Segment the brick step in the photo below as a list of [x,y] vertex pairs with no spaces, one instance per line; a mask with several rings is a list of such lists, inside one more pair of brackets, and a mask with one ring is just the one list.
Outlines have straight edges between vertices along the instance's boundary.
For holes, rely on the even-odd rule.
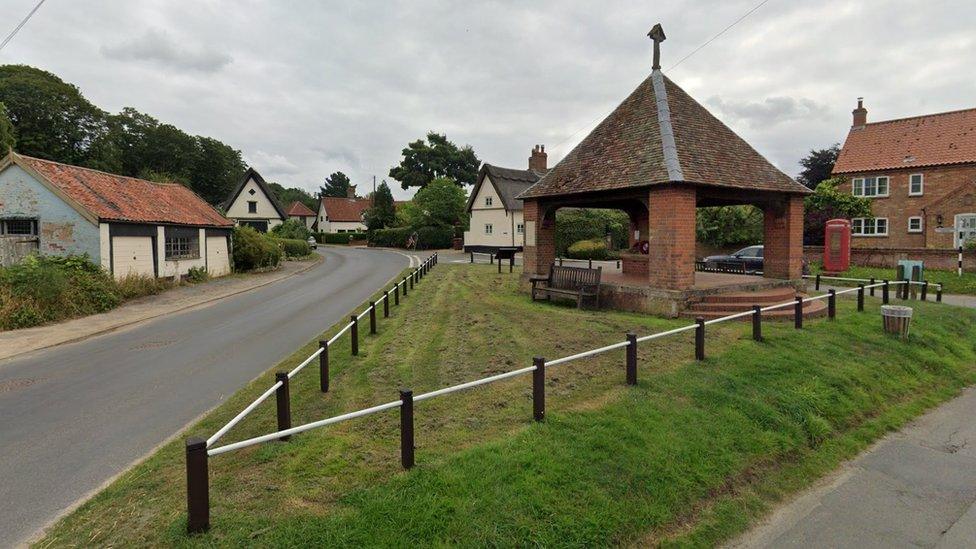
[[[680,316],[688,318],[695,318],[700,316],[707,320],[734,314],[748,310],[751,310],[751,305],[743,308],[711,309],[705,310],[697,310],[689,309],[681,312]],[[824,299],[811,302],[805,302],[803,308],[803,318],[811,318],[825,316],[827,312],[827,305]],[[763,312],[763,319],[785,320],[794,318],[794,310],[792,306],[787,306],[776,310]],[[750,321],[752,316],[744,316],[737,320]],[[767,304],[759,304],[765,306],[775,304],[774,302]]]
[[793,287],[783,287],[749,292],[723,293],[704,296],[701,303],[744,303],[749,305],[756,304],[765,305],[779,303],[793,299],[797,292]]

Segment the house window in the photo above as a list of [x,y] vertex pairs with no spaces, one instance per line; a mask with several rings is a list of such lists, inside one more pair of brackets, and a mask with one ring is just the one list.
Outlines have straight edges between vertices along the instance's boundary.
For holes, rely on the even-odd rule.
[[165,227],[165,260],[199,259],[199,229],[183,227]]
[[888,232],[888,222],[887,218],[854,218],[852,221],[852,234],[858,236],[887,236]]
[[255,201],[249,201],[247,202],[248,206],[248,213],[257,213],[257,202]]
[[493,234],[493,225],[491,224],[485,224],[485,235],[489,235]]
[[923,230],[923,218],[919,216],[913,216],[908,218],[908,233],[921,233]]
[[524,224],[520,223],[516,225],[517,234],[524,234]]
[[923,178],[923,174],[910,174],[909,196],[919,196],[923,195],[923,187],[924,183]]
[[889,178],[886,176],[854,178],[852,182],[852,195],[862,197],[885,197],[889,195]]
[[486,197],[485,198],[485,206],[492,206],[493,204],[493,197],[489,196],[488,196]]
[[37,236],[37,221],[33,219],[7,219],[5,220],[0,220],[0,234],[8,235]]

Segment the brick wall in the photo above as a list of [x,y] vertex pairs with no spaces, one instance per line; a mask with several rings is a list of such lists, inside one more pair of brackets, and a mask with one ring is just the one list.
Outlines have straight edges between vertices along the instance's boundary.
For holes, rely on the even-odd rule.
[[[524,203],[523,215],[525,222],[526,239],[523,250],[524,274],[538,274],[543,275],[548,274],[549,267],[555,260],[555,217],[553,212],[549,212],[544,218],[540,215],[546,207],[537,200],[527,199]],[[533,230],[534,238],[528,233]]]
[[785,200],[785,204],[777,207],[769,206],[764,209],[764,276],[772,278],[779,278],[793,280],[802,278],[802,270],[803,248],[802,244],[803,228],[803,196],[791,196]]
[[672,289],[687,289],[694,285],[696,190],[693,186],[654,186],[649,192],[649,281],[651,286]]
[[[955,270],[957,266],[958,255],[956,250],[927,249],[923,248],[854,248],[851,252],[851,265],[890,268],[895,268],[899,259],[923,260],[927,268],[942,270]],[[823,262],[823,246],[804,246],[804,258],[810,262]],[[964,251],[963,271],[976,272],[976,251]]]
[[[865,236],[853,236],[852,248],[930,248],[949,249],[953,247],[953,235],[948,233],[937,233],[938,217],[942,216],[943,227],[953,227],[955,214],[976,213],[976,165],[965,165],[895,170],[843,175],[845,182],[838,188],[842,192],[851,193],[852,179],[856,177],[873,176],[889,176],[889,197],[871,198],[873,216],[888,218],[888,237]],[[912,174],[923,174],[923,194],[919,196],[909,196],[909,179]],[[908,217],[923,216],[923,233],[908,233]]]

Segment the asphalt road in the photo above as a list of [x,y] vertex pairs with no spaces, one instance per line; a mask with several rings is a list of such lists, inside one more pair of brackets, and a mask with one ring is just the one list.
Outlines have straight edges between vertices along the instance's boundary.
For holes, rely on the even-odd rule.
[[20,544],[80,499],[122,471],[190,422],[339,320],[408,265],[408,258],[395,252],[331,247],[318,250],[326,257],[321,265],[285,280],[196,309],[158,318],[130,329],[0,362],[0,548]]

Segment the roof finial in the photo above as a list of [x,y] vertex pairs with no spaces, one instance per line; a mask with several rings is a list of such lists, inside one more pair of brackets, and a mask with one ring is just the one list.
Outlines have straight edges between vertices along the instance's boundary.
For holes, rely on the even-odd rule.
[[648,35],[654,42],[652,70],[661,70],[660,59],[660,43],[664,41],[666,37],[661,24],[658,23],[653,26]]

